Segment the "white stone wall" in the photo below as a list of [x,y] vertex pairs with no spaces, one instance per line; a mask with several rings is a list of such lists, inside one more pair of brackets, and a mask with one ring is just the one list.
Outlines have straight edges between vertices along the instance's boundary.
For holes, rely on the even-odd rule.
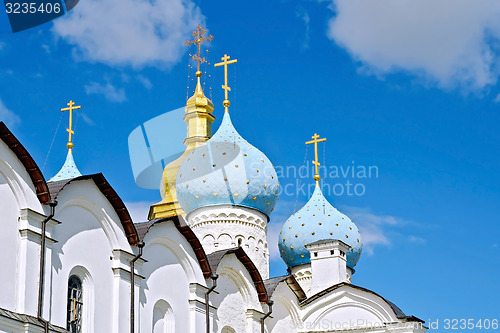
[[259,211],[249,208],[227,205],[219,205],[200,208],[190,213],[187,217],[188,224],[200,240],[207,254],[220,250],[241,246],[258,269],[263,279],[269,278],[269,253],[267,241],[267,216]]
[[[34,242],[25,242],[25,247],[21,246],[20,220],[21,216],[21,209],[30,208],[33,212],[43,213],[44,211],[36,195],[36,191],[27,172],[22,164],[4,142],[0,140],[0,239],[0,261],[2,265],[2,274],[0,274],[0,307],[13,311],[24,311],[26,303],[30,303],[28,308],[33,309],[37,301],[37,295],[32,295],[30,290],[30,300],[26,301],[26,281],[19,278],[28,276],[33,277],[38,275],[37,264],[33,267],[36,258],[26,258],[26,252],[36,250]],[[21,273],[18,266],[19,260],[23,260],[27,264]],[[25,239],[29,236],[33,239],[37,238],[34,232],[29,235],[25,235]],[[29,244],[30,249],[26,248]]]
[[259,302],[257,292],[253,282],[247,270],[234,254],[229,254],[224,257],[219,264],[216,272],[219,276],[217,283],[216,294],[212,294],[211,299],[212,305],[217,309],[216,311],[214,332],[218,333],[234,331],[240,333],[260,333],[260,319],[264,314],[262,304]]
[[19,214],[19,207],[13,192],[10,187],[5,176],[0,173],[0,209],[2,216],[0,224],[2,231],[0,234],[0,261],[2,264],[2,274],[0,274],[0,307],[12,310],[16,308],[16,289],[17,283],[16,279],[17,261],[17,257],[13,254],[17,253],[17,245],[19,241],[18,223],[17,222]]
[[281,282],[271,297],[275,304],[271,320],[267,324],[271,333],[317,332],[348,331],[367,332],[411,332],[418,333],[425,332],[426,328],[422,324],[415,322],[408,322],[403,319],[398,319],[396,315],[388,303],[376,294],[345,285],[307,304],[299,306],[294,295],[290,291],[285,282]]
[[274,302],[272,316],[266,320],[267,332],[278,333],[293,333],[297,332],[301,322],[300,319],[300,310],[297,298],[285,282],[281,282],[277,287],[271,298]]
[[92,180],[71,182],[59,194],[55,217],[61,224],[55,227],[53,236],[57,242],[53,245],[51,260],[51,279],[46,282],[50,287],[49,297],[51,306],[44,311],[44,316],[56,325],[66,327],[67,288],[69,276],[75,274],[83,281],[83,310],[82,331],[86,333],[101,331],[118,333],[128,330],[130,304],[127,297],[122,297],[124,293],[129,293],[129,283],[119,283],[128,279],[127,265],[119,269],[113,269],[117,264],[116,254],[118,250],[131,255],[132,249],[128,243],[120,221],[113,208],[97,187]]
[[310,251],[312,278],[310,293],[313,295],[327,288],[340,283],[350,281],[350,276],[347,271],[346,255],[350,247],[341,241],[337,240],[330,240],[305,246]]
[[312,296],[311,292],[312,276],[312,271],[310,262],[305,264],[299,265],[291,268],[291,273],[295,278],[307,296]]
[[144,240],[143,258],[145,262],[139,271],[139,275],[144,277],[140,284],[141,288],[138,297],[140,312],[138,317],[140,332],[204,332],[205,326],[205,313],[203,297],[207,289],[204,277],[193,250],[185,238],[176,228],[172,222],[167,221],[153,225],[147,234]]

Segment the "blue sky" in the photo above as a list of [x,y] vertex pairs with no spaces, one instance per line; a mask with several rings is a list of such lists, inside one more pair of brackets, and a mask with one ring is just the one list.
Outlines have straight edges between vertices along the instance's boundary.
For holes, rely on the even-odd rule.
[[[251,2],[172,0],[143,1],[135,0],[83,0],[70,14],[37,28],[17,34],[0,33],[0,116],[32,154],[48,180],[58,171],[66,156],[67,120],[59,111],[71,98],[84,107],[77,112],[74,157],[82,174],[102,172],[128,205],[137,222],[145,220],[148,206],[160,200],[159,191],[141,189],[134,184],[126,140],[133,129],[147,120],[186,104],[189,60],[184,42],[200,22],[214,35],[208,58],[213,63],[226,53],[239,60],[230,73],[231,117],[241,135],[266,154],[276,166],[298,168],[304,164],[305,142],[316,132],[329,140],[320,149],[320,161],[330,168],[375,167],[378,172],[370,177],[340,177],[324,179],[326,186],[358,184],[364,195],[326,193],[330,202],[351,217],[360,228],[366,246],[352,283],[374,290],[400,306],[405,312],[430,321],[439,320],[441,329],[445,318],[499,319],[500,229],[500,130],[500,44],[499,3],[484,1],[368,1],[354,0],[292,1],[256,0]],[[292,193],[282,195],[269,224],[272,275],[284,274],[286,268],[277,255],[277,237],[281,224],[307,201],[308,194],[296,191],[296,184],[313,184],[311,177],[299,178],[283,175],[281,185],[291,184]],[[222,71],[208,67],[212,98],[216,107],[214,129],[219,126],[223,110]],[[310,163],[313,154],[309,147],[305,163]]]

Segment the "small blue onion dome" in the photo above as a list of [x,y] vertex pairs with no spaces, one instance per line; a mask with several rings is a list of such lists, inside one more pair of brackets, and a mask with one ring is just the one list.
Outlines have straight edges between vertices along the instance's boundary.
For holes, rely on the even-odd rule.
[[52,182],[71,179],[82,176],[75,163],[74,160],[71,149],[69,149],[67,156],[67,157],[63,166],[57,174],[48,181],[48,182]]
[[360,234],[358,229],[351,219],[340,212],[329,203],[324,196],[319,186],[316,186],[314,193],[305,206],[290,217],[284,224],[279,236],[279,248],[281,257],[289,267],[310,263],[310,253],[305,245],[324,239],[340,240],[350,246],[350,250],[347,254],[347,267],[354,268],[359,260],[362,250],[362,243]]
[[275,169],[269,159],[260,151],[254,147],[241,137],[232,124],[229,114],[225,112],[220,128],[206,143],[192,151],[184,160],[177,174],[176,184],[177,198],[183,210],[188,214],[197,208],[214,205],[228,204],[253,208],[269,216],[274,208],[278,198],[279,183]]

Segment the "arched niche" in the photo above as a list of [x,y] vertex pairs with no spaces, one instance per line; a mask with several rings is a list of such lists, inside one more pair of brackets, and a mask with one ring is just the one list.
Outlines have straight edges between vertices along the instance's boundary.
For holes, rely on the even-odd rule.
[[152,328],[152,333],[175,333],[175,320],[174,313],[172,308],[168,302],[164,300],[158,300],[155,304],[153,309]]

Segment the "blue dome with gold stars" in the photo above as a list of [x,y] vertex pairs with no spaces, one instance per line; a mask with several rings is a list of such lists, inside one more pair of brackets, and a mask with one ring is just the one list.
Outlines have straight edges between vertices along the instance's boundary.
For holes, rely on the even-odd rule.
[[285,222],[280,233],[279,242],[279,248],[281,257],[289,267],[310,263],[310,254],[305,245],[321,240],[328,239],[340,240],[350,246],[350,250],[347,254],[347,267],[354,268],[359,260],[362,250],[361,236],[357,227],[348,217],[340,212],[329,203],[324,196],[319,186],[316,186],[314,193],[305,206],[298,211]]
[[206,143],[192,151],[184,160],[177,174],[176,184],[177,198],[183,210],[188,214],[198,208],[207,206],[227,204],[252,208],[256,209],[269,216],[274,208],[278,198],[279,183],[275,169],[269,159],[260,151],[243,139],[233,126],[229,115],[226,111],[219,129]]

